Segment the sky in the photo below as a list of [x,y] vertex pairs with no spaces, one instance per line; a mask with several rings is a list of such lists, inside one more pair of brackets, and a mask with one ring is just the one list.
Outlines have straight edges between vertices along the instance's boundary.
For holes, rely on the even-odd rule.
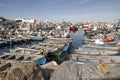
[[44,20],[59,21],[73,21],[77,22],[82,21],[113,21],[119,18],[120,18],[120,0],[0,0],[0,16],[2,16],[6,18],[14,19],[17,18],[22,17],[30,19]]

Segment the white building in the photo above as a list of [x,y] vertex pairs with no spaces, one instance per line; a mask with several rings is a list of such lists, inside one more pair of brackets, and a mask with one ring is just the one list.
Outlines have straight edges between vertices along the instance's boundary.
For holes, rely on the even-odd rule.
[[21,20],[24,24],[24,22],[27,23],[35,23],[35,20],[33,19],[28,19],[22,18],[18,18],[14,20]]

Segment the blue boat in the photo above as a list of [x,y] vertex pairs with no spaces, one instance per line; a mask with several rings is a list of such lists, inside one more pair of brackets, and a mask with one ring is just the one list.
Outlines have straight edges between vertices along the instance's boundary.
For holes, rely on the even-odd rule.
[[46,63],[46,58],[44,57],[42,58],[38,60],[37,60],[36,64],[38,65],[42,65]]
[[68,51],[70,44],[69,46],[69,42],[65,47],[63,47],[62,51]]
[[10,41],[4,41],[5,46],[6,45],[10,45]]
[[4,46],[4,42],[0,42],[0,47]]
[[45,39],[42,37],[31,37],[31,40],[34,41],[43,41]]
[[1,48],[3,46],[10,45],[10,41],[1,41],[0,44]]

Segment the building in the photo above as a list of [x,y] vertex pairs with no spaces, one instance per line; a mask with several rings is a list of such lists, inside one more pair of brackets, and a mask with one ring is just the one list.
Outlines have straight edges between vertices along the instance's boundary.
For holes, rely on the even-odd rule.
[[35,23],[36,21],[37,20],[31,19],[20,18],[16,18],[18,19],[14,19],[20,21],[24,23]]

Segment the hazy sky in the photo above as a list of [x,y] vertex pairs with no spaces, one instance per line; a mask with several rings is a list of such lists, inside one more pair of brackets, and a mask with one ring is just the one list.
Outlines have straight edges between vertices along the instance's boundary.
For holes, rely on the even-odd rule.
[[48,19],[54,21],[63,21],[61,20],[70,21],[103,21],[113,21],[117,18],[120,18],[120,0],[0,0],[0,16],[2,16],[6,18],[12,18],[12,19],[20,17],[30,18],[40,20]]

